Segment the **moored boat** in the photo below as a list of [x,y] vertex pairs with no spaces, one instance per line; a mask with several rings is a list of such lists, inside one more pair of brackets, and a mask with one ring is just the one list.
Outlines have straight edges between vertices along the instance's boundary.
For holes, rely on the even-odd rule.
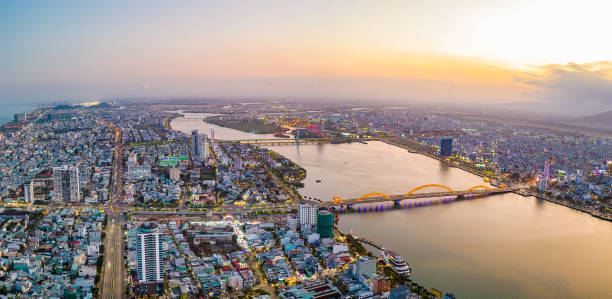
[[383,248],[380,251],[380,256],[394,271],[403,276],[409,276],[411,272],[410,266],[407,264],[401,256],[390,250]]

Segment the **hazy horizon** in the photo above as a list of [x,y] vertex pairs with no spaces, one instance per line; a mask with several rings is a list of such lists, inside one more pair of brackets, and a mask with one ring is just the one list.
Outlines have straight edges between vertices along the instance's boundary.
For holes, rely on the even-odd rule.
[[74,2],[43,2],[33,6],[23,2],[4,3],[0,15],[0,42],[6,46],[0,49],[0,103],[88,101],[124,98],[213,98],[366,100],[416,104],[483,106],[513,109],[537,109],[540,113],[586,115],[612,109],[612,43],[602,38],[612,22],[606,15],[609,8],[596,1],[587,1],[578,6],[553,2],[505,1],[497,4],[482,0],[472,0],[459,3],[440,1],[391,1],[382,3],[362,1],[311,1],[304,3],[272,1],[242,2],[190,2],[178,4],[164,1],[147,1],[90,3]]

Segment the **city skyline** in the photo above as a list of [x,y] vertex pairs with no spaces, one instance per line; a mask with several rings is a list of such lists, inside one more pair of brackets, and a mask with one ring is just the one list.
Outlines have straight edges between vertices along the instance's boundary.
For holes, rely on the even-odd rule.
[[409,0],[215,1],[211,0],[47,1],[0,3],[0,166],[0,298],[238,298],[269,299],[326,298],[416,299],[499,298],[606,298],[612,292],[612,225],[612,43],[606,36],[612,4],[591,0],[576,3],[548,0]]
[[105,103],[98,105],[47,105],[17,114],[0,128],[0,202],[2,266],[7,268],[0,294],[37,297],[100,298],[136,298],[147,295],[174,297],[186,296],[246,298],[290,298],[326,296],[334,298],[379,298],[389,292],[389,298],[600,298],[611,292],[606,280],[612,270],[598,265],[611,264],[612,228],[612,143],[607,126],[576,128],[573,124],[509,121],[487,115],[427,107],[381,107],[301,101],[268,103],[163,101],[126,101],[120,106]]
[[409,104],[419,103],[499,106],[520,109],[534,108],[555,113],[586,115],[612,109],[611,63],[609,56],[612,44],[601,38],[604,28],[610,27],[605,5],[597,1],[585,2],[579,6],[549,1],[540,2],[514,1],[493,4],[483,1],[448,3],[440,1],[406,2],[323,2],[291,3],[270,1],[260,2],[190,2],[179,5],[168,2],[136,2],[126,3],[41,3],[35,6],[24,3],[3,4],[0,41],[10,46],[0,50],[1,103],[25,102],[89,101],[116,98],[165,98],[186,97],[207,98],[368,100],[374,102],[383,100]]

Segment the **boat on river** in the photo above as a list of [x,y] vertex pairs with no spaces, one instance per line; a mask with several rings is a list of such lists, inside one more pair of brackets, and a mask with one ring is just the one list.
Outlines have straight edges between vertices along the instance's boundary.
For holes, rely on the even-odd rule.
[[381,257],[394,271],[403,276],[409,276],[411,272],[411,268],[404,260],[401,256],[392,251],[388,249],[382,248],[379,252]]

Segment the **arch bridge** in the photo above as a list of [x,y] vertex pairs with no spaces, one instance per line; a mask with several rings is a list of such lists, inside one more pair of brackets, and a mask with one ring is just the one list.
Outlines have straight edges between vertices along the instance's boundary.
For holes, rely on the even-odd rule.
[[[321,207],[328,207],[368,203],[372,203],[388,201],[393,201],[397,203],[402,200],[453,196],[458,197],[463,197],[467,195],[486,195],[511,192],[515,190],[515,188],[509,188],[502,185],[501,187],[491,187],[483,185],[474,186],[466,190],[455,190],[447,186],[439,184],[427,184],[415,188],[404,194],[392,195],[376,192],[365,194],[358,198],[344,199],[335,195],[332,201],[322,202],[318,205]],[[444,189],[444,191],[430,192],[417,192],[428,188],[433,188]]]
[[267,146],[284,145],[307,144],[329,143],[329,139],[320,138],[304,139],[299,139],[297,140],[293,138],[289,138],[283,139],[279,138],[277,139],[250,139],[238,140],[234,141],[244,144],[249,144],[259,146]]

